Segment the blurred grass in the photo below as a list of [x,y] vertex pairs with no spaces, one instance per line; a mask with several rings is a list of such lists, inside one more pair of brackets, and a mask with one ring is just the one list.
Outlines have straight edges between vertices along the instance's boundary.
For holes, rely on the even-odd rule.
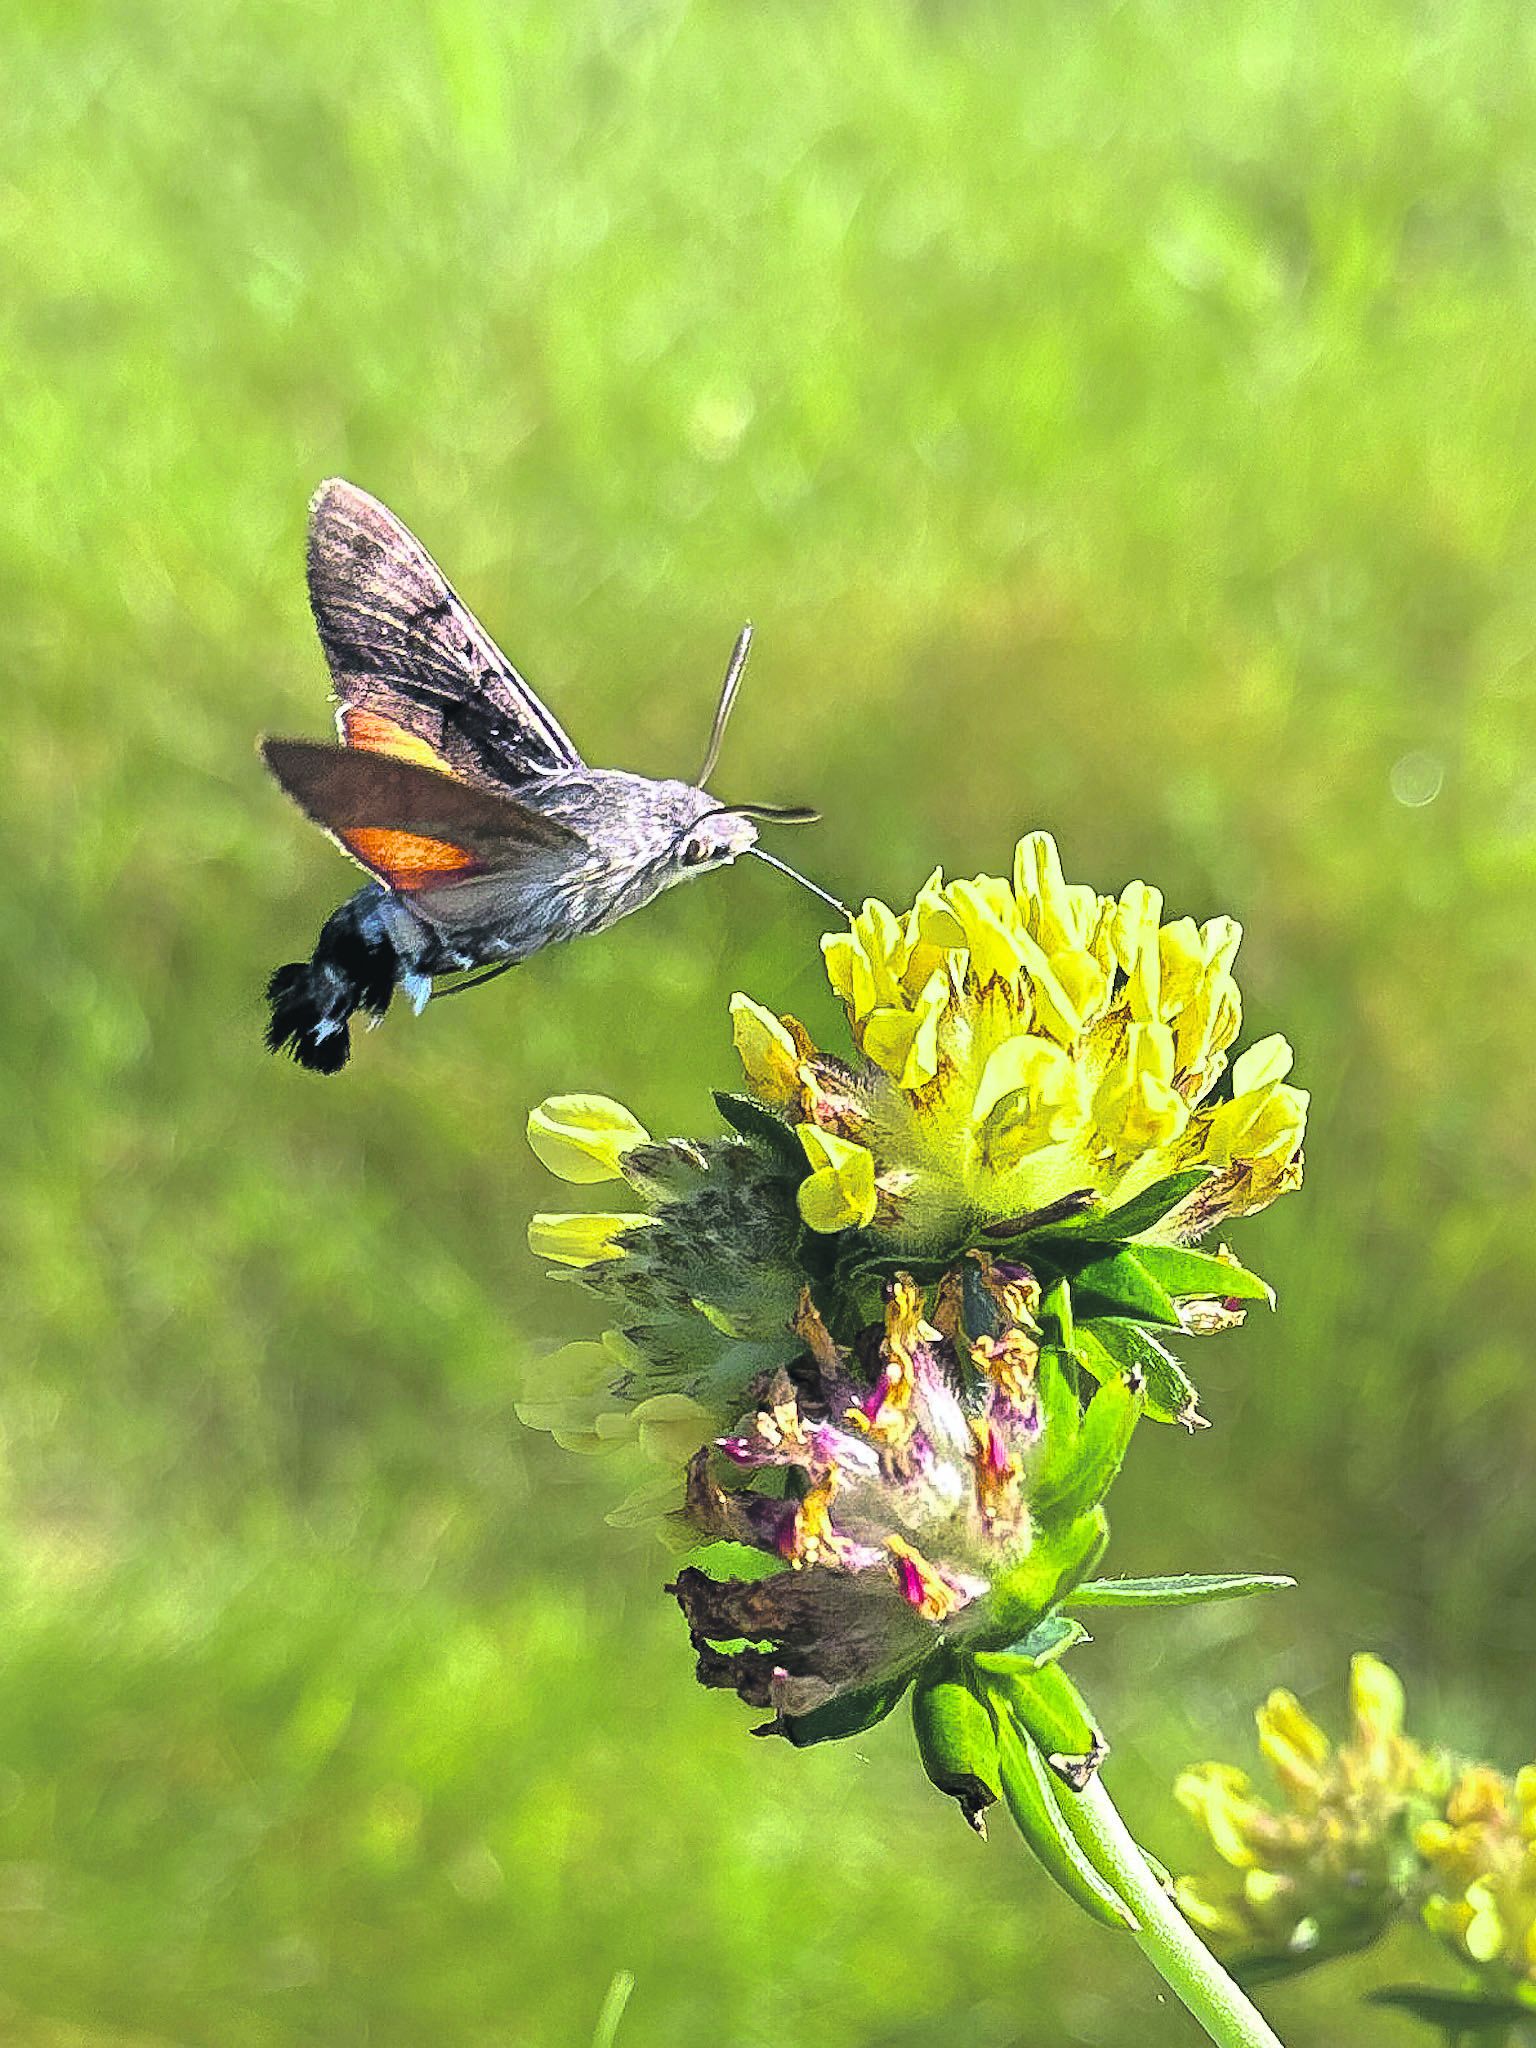
[[[8,678],[3,1109],[5,1657],[0,1658],[0,2025],[23,2048],[586,2044],[616,1971],[636,1975],[620,2044],[1188,2042],[1136,1957],[1073,1918],[1003,1840],[983,1853],[919,1785],[893,1728],[848,1753],[782,1756],[696,1688],[654,1553],[600,1526],[612,1480],[517,1427],[518,1358],[564,1327],[520,1240],[543,1188],[520,1140],[526,1106],[559,1084],[612,1090],[659,1128],[699,1128],[702,1078],[729,1078],[724,998],[738,984],[823,1022],[811,908],[769,874],[730,873],[447,1012],[390,1021],[334,1086],[261,1057],[258,986],[351,884],[258,772],[257,730],[325,730],[325,682],[299,574],[304,499],[325,473],[354,476],[415,525],[595,759],[672,773],[695,760],[729,639],[748,614],[760,633],[721,788],[822,803],[829,822],[795,851],[835,888],[900,896],[931,867],[997,867],[1024,827],[1056,830],[1071,874],[1158,880],[1178,909],[1243,917],[1250,1034],[1285,1027],[1316,1094],[1307,1191],[1243,1233],[1283,1310],[1201,1360],[1211,1433],[1145,1443],[1116,1495],[1118,1568],[1287,1567],[1304,1586],[1271,1606],[1104,1627],[1083,1673],[1112,1728],[1131,1816],[1170,1862],[1190,1849],[1165,1795],[1176,1765],[1245,1744],[1248,1705],[1282,1677],[1331,1712],[1354,1645],[1399,1661],[1425,1728],[1509,1762],[1531,1753],[1532,1398],[1536,743],[1536,24],[1516,5],[841,6],[377,0],[372,8],[25,0],[8,16],[0,170],[0,655]],[[1341,2039],[1351,1988],[1412,1968],[1395,1952],[1271,1994],[1288,2040]]]

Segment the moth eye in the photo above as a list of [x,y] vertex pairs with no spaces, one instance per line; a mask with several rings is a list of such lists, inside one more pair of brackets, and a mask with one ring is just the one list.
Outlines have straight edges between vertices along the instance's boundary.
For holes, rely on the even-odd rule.
[[685,841],[681,849],[679,857],[681,865],[690,867],[698,865],[706,861],[709,855],[709,846],[703,839],[695,837]]

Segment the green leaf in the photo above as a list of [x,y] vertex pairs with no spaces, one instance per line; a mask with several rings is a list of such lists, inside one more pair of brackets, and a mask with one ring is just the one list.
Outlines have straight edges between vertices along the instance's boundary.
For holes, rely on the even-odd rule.
[[919,1754],[931,1782],[948,1796],[956,1800],[969,1824],[984,1834],[983,1814],[999,1797],[998,1735],[990,1712],[964,1679],[942,1668],[936,1676],[920,1678],[913,1694],[913,1718]]
[[1180,1319],[1173,1300],[1143,1262],[1141,1251],[1125,1248],[1109,1256],[1095,1256],[1082,1265],[1073,1276],[1075,1310],[1079,1320],[1099,1316],[1117,1316],[1168,1327],[1180,1328]]
[[722,1119],[738,1134],[775,1158],[790,1173],[797,1184],[810,1173],[810,1164],[794,1131],[777,1115],[749,1096],[715,1089],[713,1097]]
[[1099,1215],[1094,1221],[1095,1234],[1107,1239],[1124,1240],[1138,1237],[1154,1226],[1211,1177],[1211,1169],[1200,1167],[1183,1170],[1158,1180],[1118,1208]]
[[776,1575],[786,1568],[785,1560],[770,1552],[766,1552],[726,1539],[713,1539],[700,1544],[687,1552],[688,1562],[717,1580],[756,1580]]
[[1536,2038],[1536,2012],[1529,2005],[1434,1989],[1405,1986],[1376,1989],[1364,1994],[1364,2002],[1405,2012],[1454,2037],[1462,2033],[1523,2028],[1525,2040]]
[[841,1695],[801,1716],[780,1716],[777,1722],[765,1724],[761,1732],[781,1734],[795,1747],[807,1747],[826,1741],[845,1739],[865,1732],[886,1718],[903,1698],[911,1682],[911,1673],[899,1680]]
[[1024,1839],[1055,1883],[1095,1919],[1107,1926],[1137,1931],[1139,1923],[1129,1906],[1090,1863],[1063,1818],[1055,1783],[1041,1750],[1011,1712],[1007,1697],[988,1693],[997,1723],[999,1774],[1010,1814]]
[[1136,1257],[1169,1296],[1177,1298],[1206,1297],[1266,1302],[1273,1309],[1275,1294],[1266,1281],[1246,1269],[1214,1255],[1176,1246],[1150,1245],[1138,1247]]
[[1031,1498],[1037,1514],[1043,1519],[1060,1515],[1075,1516],[1096,1505],[1103,1498],[1119,1469],[1144,1406],[1144,1394],[1121,1375],[1100,1386],[1084,1411],[1079,1438],[1068,1467],[1048,1477],[1044,1470],[1037,1475]]
[[1037,1671],[1053,1663],[1076,1644],[1090,1639],[1083,1625],[1062,1614],[1053,1613],[1045,1616],[1021,1639],[1000,1652],[978,1652],[974,1659],[978,1668],[1004,1677]]
[[1245,1574],[1195,1575],[1091,1580],[1082,1583],[1067,1597],[1072,1606],[1150,1608],[1187,1606],[1240,1598],[1271,1589],[1294,1588],[1297,1580],[1286,1575],[1249,1573]]

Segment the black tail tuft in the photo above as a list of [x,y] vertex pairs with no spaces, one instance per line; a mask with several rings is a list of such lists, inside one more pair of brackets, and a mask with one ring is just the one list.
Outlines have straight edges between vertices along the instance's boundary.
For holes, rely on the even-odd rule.
[[350,1052],[350,1018],[357,1009],[381,1016],[387,1010],[402,968],[398,954],[371,914],[381,892],[365,890],[341,906],[323,926],[311,961],[281,966],[270,978],[266,991],[271,1013],[265,1037],[269,1051],[288,1050],[301,1067],[330,1075],[345,1066]]

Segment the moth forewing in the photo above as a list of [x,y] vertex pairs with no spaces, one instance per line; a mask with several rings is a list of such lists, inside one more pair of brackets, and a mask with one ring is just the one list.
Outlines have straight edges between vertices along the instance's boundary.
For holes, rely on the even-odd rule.
[[385,718],[433,750],[452,772],[497,789],[582,764],[580,754],[555,718],[462,601],[416,537],[374,497],[341,479],[322,484],[311,504],[307,559],[309,598],[341,706]]

